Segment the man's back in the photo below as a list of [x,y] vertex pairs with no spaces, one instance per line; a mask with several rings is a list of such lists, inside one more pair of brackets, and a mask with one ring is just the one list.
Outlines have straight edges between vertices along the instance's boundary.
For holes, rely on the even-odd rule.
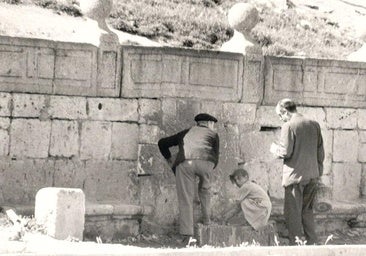
[[321,133],[319,124],[315,121],[306,118],[299,114],[294,114],[290,121],[284,124],[282,128],[284,133],[282,137],[287,140],[288,146],[287,154],[284,158],[284,185],[292,184],[310,180],[310,179],[319,177],[322,173],[322,164],[324,156]]

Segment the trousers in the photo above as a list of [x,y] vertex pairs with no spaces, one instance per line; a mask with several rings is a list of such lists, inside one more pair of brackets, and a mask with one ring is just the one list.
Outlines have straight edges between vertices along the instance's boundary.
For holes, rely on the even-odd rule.
[[290,243],[292,245],[296,244],[296,236],[300,238],[305,235],[306,240],[309,245],[318,243],[318,239],[315,231],[315,227],[313,210],[314,200],[317,192],[318,184],[317,179],[311,179],[311,180],[290,185],[285,188],[284,217],[285,215],[286,226],[288,230]]
[[183,235],[188,235],[192,236],[194,232],[193,207],[195,186],[196,186],[196,177],[199,177],[198,189],[198,193],[201,204],[202,217],[208,221],[210,217],[210,198],[211,200],[210,189],[211,186],[210,181],[211,174],[214,167],[214,163],[204,160],[186,160],[179,164],[176,169],[176,185],[179,213],[179,233]]

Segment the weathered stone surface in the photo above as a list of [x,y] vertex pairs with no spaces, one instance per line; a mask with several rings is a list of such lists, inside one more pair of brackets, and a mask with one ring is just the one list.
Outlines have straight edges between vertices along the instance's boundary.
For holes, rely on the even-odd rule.
[[9,154],[9,150],[10,140],[9,132],[8,130],[10,126],[10,119],[8,118],[0,118],[0,156],[5,156]]
[[51,156],[58,156],[65,157],[78,156],[79,152],[79,126],[76,121],[72,121],[52,120],[51,130],[50,153]]
[[12,116],[17,117],[38,117],[41,115],[41,111],[45,111],[46,105],[46,96],[44,95],[30,94],[14,94],[13,97],[13,109]]
[[255,122],[264,127],[281,127],[283,123],[279,118],[275,111],[275,106],[259,106],[256,112],[256,118]]
[[244,72],[243,91],[242,102],[249,103],[254,103],[258,104],[262,102],[263,98],[263,77],[264,59],[262,55],[249,55],[244,56]]
[[44,226],[47,234],[57,239],[67,239],[68,237],[72,237],[81,240],[83,239],[83,235],[85,219],[85,197],[83,191],[79,189],[47,187],[37,191],[35,206],[35,216],[37,224]]
[[361,129],[366,129],[366,109],[358,109],[358,128]]
[[282,185],[282,173],[283,161],[279,159],[275,159],[275,160],[264,162],[255,161],[251,161],[245,164],[244,167],[248,172],[250,179],[255,181],[259,185],[266,191],[268,192],[271,197],[281,199],[284,195],[284,191]]
[[335,130],[334,133],[333,155],[333,161],[338,162],[357,162],[358,154],[358,135],[357,131],[347,131]]
[[110,216],[86,216],[85,231],[85,238],[89,241],[93,241],[96,237],[100,237],[103,242],[109,243],[130,237],[135,237],[140,234],[139,230],[140,226],[139,223],[139,219],[132,218],[128,216],[122,216],[121,218],[113,216],[113,218]]
[[11,156],[16,157],[44,158],[48,158],[48,153],[51,130],[51,121],[43,121],[32,119],[14,119],[11,124],[10,133],[10,141],[11,139],[10,152]]
[[33,202],[37,191],[45,186],[52,186],[53,165],[53,161],[43,160],[29,160],[7,160],[3,159],[0,164],[0,198],[3,202],[19,204]]
[[360,186],[361,196],[366,196],[366,166],[364,163],[362,166],[361,181],[360,180],[361,184]]
[[177,114],[176,118],[178,123],[178,128],[181,130],[188,128],[191,126],[196,124],[195,120],[194,122],[194,117],[199,113],[200,107],[200,102],[195,100],[187,99],[178,99],[177,102]]
[[[160,153],[158,146],[154,144],[141,144],[139,145],[138,156],[138,169],[139,173],[145,173],[154,174],[166,172],[171,172],[171,170],[163,156]],[[172,154],[175,151],[171,150]]]
[[201,101],[200,111],[198,112],[204,113],[208,113],[214,116],[218,119],[218,122],[222,122],[224,113],[223,112],[223,104],[218,104],[217,101]]
[[363,143],[359,145],[358,156],[358,161],[365,163],[366,161],[366,144],[364,143]]
[[112,137],[112,125],[110,122],[94,121],[86,121],[82,123],[81,134],[80,155],[80,159],[86,160],[87,159],[108,159],[111,151]]
[[160,127],[156,125],[148,125],[142,124],[140,125],[139,126],[139,143],[146,144],[157,144],[159,139],[163,136],[161,136]]
[[[52,175],[52,184],[57,187],[62,187],[79,188],[84,189],[84,184],[87,177],[86,171],[85,169],[85,165],[82,161],[74,159],[56,159],[53,168],[49,170]],[[89,199],[88,196],[87,194],[87,199]]]
[[232,103],[224,103],[223,106],[223,118],[222,122],[225,122],[239,124],[251,124],[254,122],[256,113],[256,105],[254,104]]
[[262,246],[267,246],[274,245],[274,236],[277,236],[277,231],[275,222],[270,221],[269,224],[259,231],[255,231],[252,227],[248,226],[232,226],[214,225],[214,224],[207,226],[199,224],[198,226],[197,237],[201,246],[205,245],[220,246],[236,246],[247,243],[249,246],[254,241]]
[[260,161],[271,161],[275,158],[269,149],[272,143],[278,139],[274,131],[259,131],[259,132],[255,131],[256,132],[240,133],[240,151],[244,160],[247,161],[251,161],[255,160]]
[[357,163],[333,163],[333,197],[339,200],[348,200],[352,201],[360,197],[361,164]]
[[205,51],[201,52],[192,51],[187,49],[133,47],[124,47],[123,52],[123,67],[124,67],[122,79],[125,83],[122,87],[122,97],[144,97],[149,98],[170,97],[208,99],[227,101],[236,101],[241,99],[243,65],[242,56],[238,54]]
[[112,159],[127,160],[137,160],[138,152],[139,131],[139,127],[137,124],[123,123],[118,123],[114,122],[112,125],[112,144],[111,155]]
[[0,93],[0,116],[4,116],[7,117],[11,115],[10,106],[10,102],[12,98],[11,94],[7,93]]
[[97,120],[120,121],[133,121],[138,122],[138,101],[134,99],[125,99],[89,98],[88,100],[89,118],[93,120]]
[[86,98],[80,97],[53,96],[51,96],[50,99],[49,113],[52,118],[78,120],[87,118],[86,107]]
[[322,129],[326,129],[327,128],[326,117],[325,112],[323,108],[315,107],[298,107],[298,112],[300,113],[309,119],[317,121]]
[[357,109],[339,108],[326,108],[327,118],[327,124],[329,128],[334,129],[355,129],[357,126],[358,117],[358,113]]
[[314,106],[351,107],[365,107],[365,103],[363,99],[365,94],[364,84],[366,80],[365,71],[366,67],[365,63],[361,63],[333,60],[322,60],[287,58],[269,57],[265,57],[265,61],[266,69],[264,82],[265,86],[264,104],[276,104],[282,98],[291,98],[303,104]]
[[86,162],[85,169],[86,179],[84,185],[84,190],[86,197],[89,201],[113,201],[117,200],[121,203],[133,204],[138,203],[138,195],[139,187],[136,178],[136,163],[132,161],[102,161],[90,160]]
[[161,124],[162,120],[162,112],[161,105],[162,105],[160,100],[150,99],[139,99],[139,105],[138,109],[139,115],[139,123],[142,124],[154,124],[156,125]]
[[325,175],[331,173],[332,168],[333,154],[333,141],[334,131],[332,130],[323,129],[321,130],[323,141],[323,142],[325,157],[323,164],[323,174]]

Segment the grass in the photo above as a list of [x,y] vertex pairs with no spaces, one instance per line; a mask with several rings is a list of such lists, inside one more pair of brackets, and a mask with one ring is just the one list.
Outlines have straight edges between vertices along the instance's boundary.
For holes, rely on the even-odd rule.
[[[199,49],[217,49],[232,36],[233,31],[228,24],[226,14],[230,7],[238,1],[231,0],[114,0],[114,8],[107,21],[116,29],[130,33],[147,37],[153,40],[169,46],[194,48]],[[262,47],[265,55],[284,56],[291,56],[298,55],[317,58],[345,59],[347,55],[361,47],[361,41],[350,37],[350,31],[340,29],[337,24],[318,14],[309,12],[302,14],[291,8],[279,12],[264,7],[260,11],[261,22],[252,30],[252,36]],[[52,9],[59,13],[63,12],[73,16],[82,15],[77,7],[78,3],[76,0],[66,0],[62,1],[50,0],[0,0],[2,2],[13,4],[34,4],[46,8]]]

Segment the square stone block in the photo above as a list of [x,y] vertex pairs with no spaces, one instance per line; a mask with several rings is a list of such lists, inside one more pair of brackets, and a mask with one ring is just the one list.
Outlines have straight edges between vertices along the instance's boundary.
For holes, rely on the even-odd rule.
[[340,200],[349,200],[351,201],[359,198],[360,196],[361,174],[362,168],[361,164],[357,163],[333,163],[333,198]]
[[329,128],[334,129],[354,129],[357,127],[358,117],[358,112],[356,109],[340,108],[328,108],[326,109],[327,117],[327,124]]
[[112,122],[112,144],[111,155],[112,159],[129,160],[137,160],[138,152],[139,125],[135,124],[126,123],[122,123]]
[[358,132],[356,131],[335,130],[334,132],[333,155],[333,161],[338,162],[357,162],[358,154],[358,147],[359,143],[358,138]]
[[95,120],[121,121],[138,121],[138,101],[134,99],[123,99],[101,98],[89,98],[87,102],[88,102],[89,115],[90,119]]
[[87,109],[86,98],[82,97],[59,96],[51,96],[50,99],[49,114],[50,114],[52,118],[63,119],[68,119],[75,120],[86,119],[87,115],[86,111]]
[[0,93],[0,116],[5,116],[7,117],[11,115],[10,103],[12,98],[12,97],[10,93]]
[[94,121],[86,121],[82,123],[81,134],[80,159],[84,160],[89,159],[108,159],[111,151],[112,130],[112,126],[110,122]]
[[10,139],[11,143],[10,148],[10,152],[11,156],[18,157],[41,158],[48,158],[48,153],[51,130],[51,121],[41,121],[37,119],[16,119],[12,121],[10,131]]
[[75,121],[71,121],[53,120],[52,123],[51,133],[50,156],[58,156],[69,157],[78,155],[79,147],[79,142],[78,123]]
[[39,117],[41,114],[41,110],[45,110],[46,104],[46,99],[45,95],[29,94],[14,94],[13,97],[13,111],[12,116],[17,117]]
[[45,228],[48,235],[57,239],[67,239],[69,236],[81,240],[83,239],[83,235],[85,219],[85,197],[83,191],[79,189],[47,187],[39,190],[36,196],[35,209],[35,216],[37,224],[43,225]]
[[142,124],[153,124],[158,125],[156,124],[161,124],[162,119],[161,115],[162,111],[161,106],[162,105],[160,100],[150,99],[139,99],[139,123]]

